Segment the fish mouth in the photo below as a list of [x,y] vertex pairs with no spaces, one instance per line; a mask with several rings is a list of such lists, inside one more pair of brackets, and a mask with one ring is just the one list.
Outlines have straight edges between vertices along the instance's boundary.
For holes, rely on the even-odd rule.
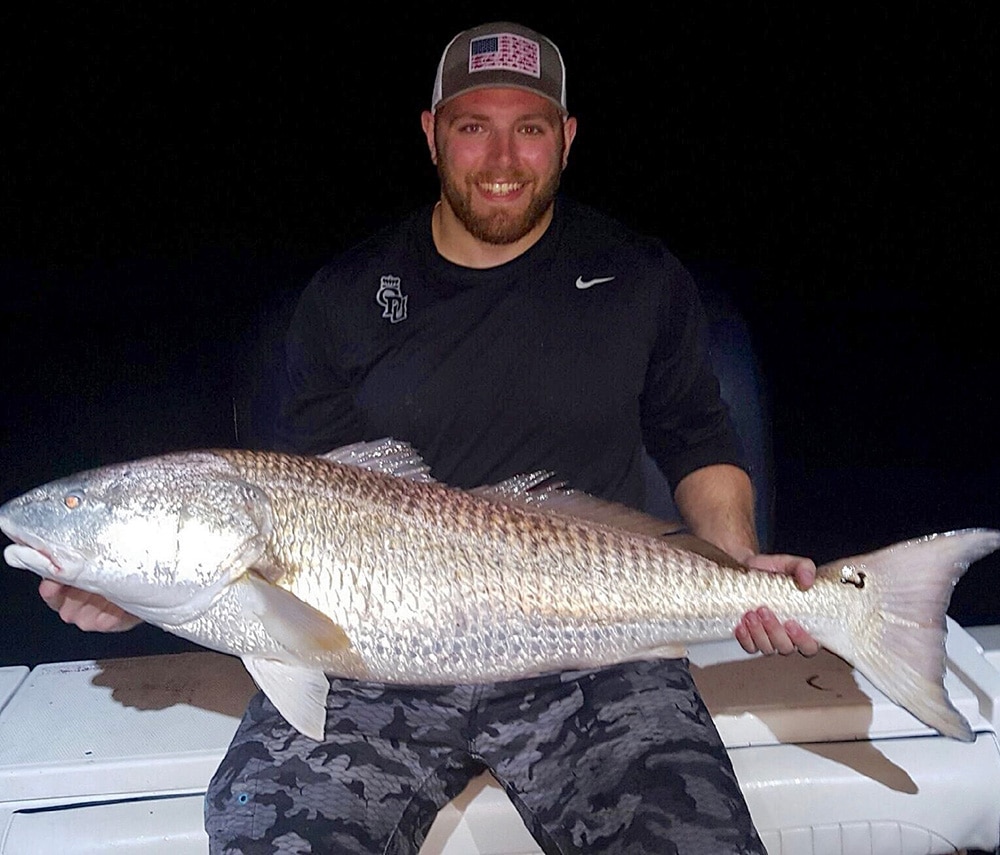
[[67,574],[65,567],[66,562],[60,560],[53,549],[41,539],[19,530],[14,525],[7,523],[2,526],[3,533],[14,542],[5,548],[3,553],[6,563],[11,567],[28,570],[46,578],[62,581],[75,574]]
[[5,548],[4,553],[4,559],[10,567],[32,571],[44,578],[59,580],[65,577],[62,570],[49,554],[24,544],[16,543]]

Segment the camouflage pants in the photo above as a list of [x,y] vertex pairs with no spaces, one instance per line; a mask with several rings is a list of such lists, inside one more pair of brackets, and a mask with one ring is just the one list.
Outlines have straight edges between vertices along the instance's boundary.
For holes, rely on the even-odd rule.
[[206,825],[213,853],[371,853],[416,855],[439,809],[463,790],[471,778],[488,768],[504,788],[544,853],[620,853],[630,855],[764,853],[739,789],[727,755],[683,660],[658,660],[481,686],[404,687],[331,679],[325,742],[317,743],[292,730],[262,694],[254,697],[206,796]]

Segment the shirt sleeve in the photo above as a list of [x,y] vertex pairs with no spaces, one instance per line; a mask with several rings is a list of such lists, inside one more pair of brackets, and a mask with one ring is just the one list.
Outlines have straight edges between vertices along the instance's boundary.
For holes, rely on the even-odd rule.
[[641,403],[642,434],[646,449],[661,469],[673,488],[689,473],[705,466],[723,463],[746,468],[739,440],[730,420],[727,406],[720,396],[719,384],[709,359],[709,334],[707,320],[693,280],[684,268],[674,262],[668,285],[662,289],[658,315],[657,335],[646,376]]

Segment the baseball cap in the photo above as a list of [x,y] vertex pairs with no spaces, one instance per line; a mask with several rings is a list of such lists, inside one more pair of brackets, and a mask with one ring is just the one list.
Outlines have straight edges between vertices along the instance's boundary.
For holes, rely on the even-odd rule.
[[441,103],[468,91],[481,88],[510,87],[532,91],[554,102],[563,114],[567,114],[564,64],[558,48],[546,37],[524,26],[507,22],[499,22],[481,25],[458,34],[445,49],[438,66],[432,98],[431,111],[435,112]]

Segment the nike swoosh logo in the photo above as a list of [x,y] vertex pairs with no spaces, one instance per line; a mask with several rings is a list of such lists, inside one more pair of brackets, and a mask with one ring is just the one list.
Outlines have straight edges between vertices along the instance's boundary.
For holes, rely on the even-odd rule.
[[582,276],[577,278],[576,283],[576,288],[582,290],[588,289],[594,285],[605,283],[614,280],[614,276],[610,277],[598,278],[588,280],[584,280]]

